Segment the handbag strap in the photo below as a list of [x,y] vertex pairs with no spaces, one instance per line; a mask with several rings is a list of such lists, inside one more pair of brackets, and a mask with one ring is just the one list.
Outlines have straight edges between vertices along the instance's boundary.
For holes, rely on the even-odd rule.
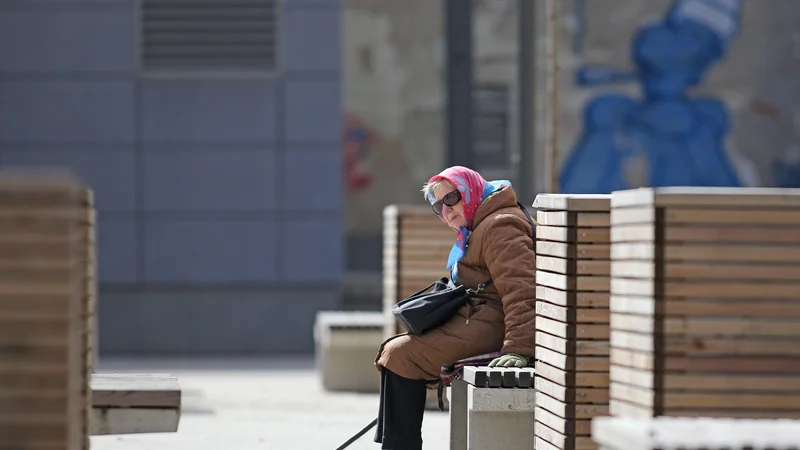
[[531,226],[532,232],[531,236],[534,244],[535,246],[536,236],[536,227],[534,222],[530,214],[524,206],[518,200],[517,202],[518,206],[519,206],[525,215],[528,220],[528,221]]
[[432,287],[438,282],[441,280],[437,280],[435,281],[426,287],[411,295],[409,297],[417,296],[417,295],[421,294],[426,291]]

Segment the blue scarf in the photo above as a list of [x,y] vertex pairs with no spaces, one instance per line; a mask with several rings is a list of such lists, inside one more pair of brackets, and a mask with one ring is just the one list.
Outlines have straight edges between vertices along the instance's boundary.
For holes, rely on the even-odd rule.
[[[470,223],[470,227],[460,227],[458,231],[458,236],[454,245],[449,255],[447,265],[451,275],[451,280],[455,283],[458,278],[458,269],[457,262],[461,260],[465,254],[467,242],[471,231],[470,228],[472,224]],[[511,185],[510,181],[506,180],[499,180],[495,181],[487,181],[483,190],[481,203],[492,194],[499,190],[500,188]],[[469,218],[469,222],[472,222],[473,218]]]

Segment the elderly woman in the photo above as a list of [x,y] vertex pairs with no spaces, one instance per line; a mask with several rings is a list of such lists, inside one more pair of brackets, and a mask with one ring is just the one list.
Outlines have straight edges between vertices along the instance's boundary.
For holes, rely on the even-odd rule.
[[466,358],[487,353],[501,351],[503,355],[491,362],[490,366],[525,367],[534,355],[535,275],[535,256],[532,238],[532,225],[518,203],[515,192],[508,181],[487,182],[476,172],[464,167],[454,166],[431,178],[423,188],[423,194],[444,223],[459,233],[446,264],[453,282],[474,289],[491,278],[492,283],[465,305],[446,323],[419,336],[402,334],[390,338],[381,345],[376,363],[381,373],[381,395],[375,441],[382,444],[382,449],[401,450],[418,450],[422,448],[422,424],[428,383],[438,381],[441,366]]

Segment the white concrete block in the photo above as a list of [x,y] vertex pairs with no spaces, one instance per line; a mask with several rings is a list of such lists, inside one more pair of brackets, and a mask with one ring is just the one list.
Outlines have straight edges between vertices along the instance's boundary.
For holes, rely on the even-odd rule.
[[468,417],[467,450],[505,449],[526,450],[534,450],[534,432],[533,428],[534,422],[533,414],[520,413],[476,412],[470,411]]
[[[534,421],[535,389],[501,388],[479,388],[465,383],[466,389],[465,405],[467,422],[466,427],[466,448],[464,444],[459,425],[464,412],[458,412],[455,408],[460,405],[451,405],[451,450],[482,450],[498,448],[510,448],[522,450],[534,450]],[[459,394],[450,389],[450,394],[456,402],[459,398]]]
[[89,419],[90,435],[128,434],[177,432],[180,419],[180,412],[176,409],[138,408],[93,408]]
[[468,423],[467,410],[467,383],[461,379],[455,379],[447,389],[447,398],[449,402],[450,436],[450,450],[467,450],[467,427]]
[[524,413],[528,412],[533,413],[535,406],[535,389],[503,388],[478,388],[473,386],[469,386],[468,391],[467,405],[469,410],[479,412],[517,412]]
[[380,387],[380,374],[373,364],[378,350],[383,340],[383,318],[380,312],[325,311],[317,314],[314,335],[316,346],[316,356],[317,366],[324,389],[331,391],[365,392],[372,393],[378,392]]

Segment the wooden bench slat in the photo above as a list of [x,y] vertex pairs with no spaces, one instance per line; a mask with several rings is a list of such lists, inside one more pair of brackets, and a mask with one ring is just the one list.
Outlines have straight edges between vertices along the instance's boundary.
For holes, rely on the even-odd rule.
[[115,407],[180,408],[181,402],[181,391],[179,383],[176,377],[166,374],[93,374],[91,379],[92,399],[93,407]]
[[464,381],[476,387],[489,388],[529,388],[533,387],[533,379],[534,367],[518,368],[491,368],[483,366],[469,366],[464,368],[463,375]]
[[611,201],[611,194],[538,194],[533,204],[534,208],[547,210],[570,211],[597,212],[606,212],[610,209]]

